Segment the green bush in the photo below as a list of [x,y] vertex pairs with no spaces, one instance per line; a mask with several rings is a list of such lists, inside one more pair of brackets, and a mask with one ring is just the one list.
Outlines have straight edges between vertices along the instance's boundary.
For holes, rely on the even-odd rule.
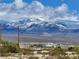
[[0,41],[0,43],[2,46],[0,48],[0,55],[2,55],[8,53],[18,53],[20,50],[18,45],[17,44],[5,41]]

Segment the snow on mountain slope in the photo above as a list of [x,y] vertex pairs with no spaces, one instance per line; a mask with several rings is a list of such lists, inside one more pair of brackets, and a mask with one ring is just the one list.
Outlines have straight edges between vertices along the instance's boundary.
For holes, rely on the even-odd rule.
[[[30,3],[30,5],[27,3],[22,2],[22,0],[18,1],[20,0],[17,0],[11,4],[1,3],[0,6],[0,22],[3,26],[4,29],[13,30],[15,29],[16,31],[19,25],[20,29],[21,30],[25,30],[27,32],[32,32],[45,33],[60,32],[79,32],[79,15],[74,12],[71,13],[68,9],[68,5],[67,4],[63,4],[55,8],[54,7],[44,6],[41,2],[37,1],[32,1],[34,2]],[[23,5],[18,4],[20,3]]]
[[0,20],[2,22],[3,26],[3,28],[6,28],[11,30],[15,28],[17,31],[18,25],[20,29],[21,30],[25,30],[25,31],[30,33],[31,32],[38,32],[42,33],[45,32],[49,33],[56,32],[67,32],[65,31],[70,32],[77,32],[75,31],[79,32],[78,28],[79,30],[79,21],[73,21],[69,20],[71,21],[65,20],[60,20],[53,22],[42,21],[41,19],[33,18],[21,18],[21,19],[16,22],[17,21],[5,21],[1,20],[3,21]]

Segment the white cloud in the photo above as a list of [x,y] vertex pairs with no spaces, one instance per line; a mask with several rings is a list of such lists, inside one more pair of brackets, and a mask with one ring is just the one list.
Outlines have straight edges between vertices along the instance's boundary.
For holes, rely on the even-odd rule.
[[68,8],[67,4],[62,4],[61,6],[57,7],[56,11],[60,13],[67,13],[68,12]]
[[0,12],[0,17],[5,16],[7,13],[8,12]]
[[24,5],[23,1],[21,0],[15,0],[16,7],[18,8],[22,8]]
[[53,22],[57,20],[62,20],[60,19],[65,20],[77,20],[79,17],[76,15],[70,14],[68,8],[67,4],[62,4],[62,5],[55,8],[47,6],[45,6],[39,2],[38,1],[34,1],[30,4],[27,4],[26,2],[26,4],[21,1],[23,0],[18,1],[20,0],[14,0],[17,1],[11,4],[0,4],[0,16],[3,16],[2,19],[3,17],[9,20],[15,20],[15,21],[21,18],[26,17],[32,18],[33,17],[42,19],[44,21]]

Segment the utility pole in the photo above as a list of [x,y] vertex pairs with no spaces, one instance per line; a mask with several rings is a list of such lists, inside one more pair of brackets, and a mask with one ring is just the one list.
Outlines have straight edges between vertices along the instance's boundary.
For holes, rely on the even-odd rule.
[[[20,29],[19,24],[17,30],[18,28],[18,47],[20,51]],[[22,59],[21,54],[20,52],[18,56],[19,58],[17,59]]]
[[20,44],[19,46],[20,40],[20,31],[19,24],[17,29],[18,33],[18,46],[20,49]]
[[2,40],[2,25],[0,23],[0,40]]

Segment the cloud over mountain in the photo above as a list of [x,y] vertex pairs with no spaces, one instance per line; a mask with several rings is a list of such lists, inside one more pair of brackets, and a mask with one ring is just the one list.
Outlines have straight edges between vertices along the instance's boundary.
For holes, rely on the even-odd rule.
[[[59,38],[63,39],[67,39],[66,38],[68,36],[68,37],[72,37],[72,38],[75,37],[75,38],[78,37],[79,37],[79,35],[77,33],[79,33],[79,13],[78,15],[76,11],[71,12],[69,9],[68,5],[65,3],[64,3],[59,6],[55,7],[51,6],[53,7],[43,5],[41,2],[37,1],[31,1],[33,2],[29,4],[29,3],[22,2],[22,0],[15,0],[15,2],[11,3],[0,3],[0,23],[2,23],[3,33],[4,31],[7,32],[11,32],[12,34],[14,33],[12,32],[17,33],[18,27],[19,26],[21,34],[22,33],[27,33],[27,34],[29,33],[34,35],[34,34],[38,35],[36,34],[40,34],[40,36],[44,36],[48,37],[46,36],[52,37],[59,40]],[[70,33],[76,33],[76,35],[75,34],[73,35],[74,34],[71,35]],[[67,36],[65,37],[64,35],[68,35]],[[61,0],[63,1],[65,0]],[[36,35],[35,37],[37,37]],[[72,39],[70,38],[68,38],[70,39]]]
[[34,1],[30,4],[22,2],[22,0],[18,1],[20,0],[14,0],[16,1],[10,4],[2,3],[0,5],[0,19],[4,19],[12,21],[14,20],[14,21],[18,20],[23,17],[24,17],[28,18],[26,17],[33,18],[31,17],[36,18],[41,18],[43,22],[44,21],[52,22],[50,21],[54,22],[54,21],[62,19],[63,20],[77,20],[79,18],[77,14],[74,15],[73,13],[74,13],[73,11],[72,14],[70,14],[68,8],[67,4],[65,4],[65,3],[55,8],[53,7],[45,6],[41,3],[38,1]]

